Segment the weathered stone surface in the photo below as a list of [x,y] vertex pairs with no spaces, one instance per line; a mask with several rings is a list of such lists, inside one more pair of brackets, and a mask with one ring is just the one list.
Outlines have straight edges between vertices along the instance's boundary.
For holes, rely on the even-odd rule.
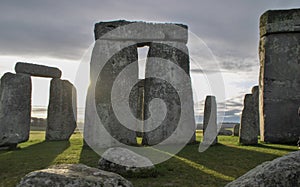
[[236,124],[235,126],[234,124],[233,132],[233,136],[239,136],[239,134],[240,124]]
[[40,170],[31,172],[24,177],[16,187],[24,187],[41,186],[45,187],[72,186],[92,187],[107,186],[130,187],[134,186],[130,182],[121,176],[117,174],[105,171],[100,170],[96,168],[89,167],[85,165],[81,164],[65,164],[61,165],[55,165],[47,169]]
[[19,74],[5,73],[1,79],[0,88],[0,146],[7,145],[15,145],[18,143],[27,141],[29,138],[30,125],[31,109],[31,80],[30,76],[23,74]]
[[[111,96],[112,92],[112,88],[119,73],[127,66],[138,60],[137,50],[137,46],[132,42],[101,40],[97,40],[93,50],[90,68],[90,84],[86,101],[85,123],[84,128],[84,139],[90,146],[97,147],[106,147],[117,146],[121,143],[129,145],[137,144],[136,139],[136,131],[129,129],[118,120],[113,109]],[[132,74],[138,80],[138,64],[132,68],[135,69]],[[130,82],[127,80],[121,80],[124,87]],[[136,97],[133,99],[128,99],[137,102]],[[121,98],[116,98],[116,102]]]
[[264,36],[270,34],[283,33],[300,32],[300,26],[299,28],[300,22],[300,9],[291,9],[289,10],[269,10],[264,13],[260,18],[260,36]]
[[253,94],[246,94],[245,96],[244,103],[244,107],[242,112],[239,136],[239,141],[241,144],[248,145],[253,145],[258,143],[257,130],[257,125],[255,121],[254,104]]
[[106,40],[127,40],[134,41],[138,42],[142,46],[149,42],[158,41],[176,41],[180,42],[187,43],[188,35],[187,26],[182,24],[160,23],[155,23],[135,22],[131,22],[123,20],[117,20],[119,21],[100,22],[96,24],[94,31],[96,40],[100,38]]
[[131,111],[135,118],[136,118],[142,121],[141,123],[136,123],[136,129],[137,129],[136,133],[137,137],[142,137],[143,135],[143,130],[144,112],[144,79],[139,79],[138,83],[133,87],[130,93],[130,97],[129,95],[130,100],[129,102]]
[[272,161],[265,162],[251,170],[245,174],[234,181],[226,185],[226,187],[234,187],[267,186],[278,186],[291,187],[300,186],[300,151],[297,151],[276,159]]
[[[139,22],[131,22],[120,20],[119,21],[103,22],[97,23],[94,30],[96,42],[92,55],[90,79],[91,83],[89,87],[86,103],[86,107],[84,133],[85,140],[90,146],[97,147],[104,147],[117,146],[121,143],[130,144],[136,144],[136,131],[143,127],[146,132],[143,137],[143,143],[146,145],[154,145],[167,138],[169,143],[180,142],[184,142],[187,132],[191,134],[192,138],[187,141],[191,142],[195,142],[195,121],[194,117],[191,84],[188,76],[189,72],[189,64],[188,51],[185,44],[187,41],[187,26],[179,24],[158,24]],[[138,63],[132,63],[137,61],[137,47],[149,45],[153,52],[150,56],[162,58],[173,61],[183,69],[188,80],[180,80],[182,76],[174,75],[175,71],[169,66],[170,70],[163,71],[159,69],[165,65],[149,65],[145,73],[152,77],[154,72],[158,69],[158,74],[163,74],[166,78],[173,79],[172,81],[184,88],[180,92],[184,97],[185,102],[180,106],[184,108],[191,107],[178,114],[191,117],[185,117],[180,124],[188,124],[184,127],[179,125],[178,131],[174,137],[168,138],[174,130],[174,124],[162,131],[164,135],[153,133],[156,137],[150,140],[149,135],[152,125],[145,126],[148,119],[148,124],[152,124],[153,121],[149,123],[150,114],[147,110],[151,99],[145,95],[144,98],[148,103],[140,101],[143,99],[138,85],[134,86],[138,81]],[[123,101],[127,93],[126,87],[131,88],[131,92],[126,99],[129,103],[131,113],[129,113]],[[168,85],[164,87],[162,92],[170,93],[177,92]],[[133,68],[128,77],[119,78],[130,68]],[[174,114],[177,112],[172,111],[172,123],[180,118]],[[167,43],[173,47],[162,47],[162,42]],[[167,107],[174,104],[178,105],[178,99],[172,100],[173,104],[169,104]],[[152,89],[153,93],[159,87],[153,87]],[[130,121],[130,124],[124,124],[123,121]],[[139,107],[144,104],[145,111]],[[118,108],[124,108],[126,109],[118,112]],[[118,91],[119,95],[114,92],[114,89]],[[177,110],[178,106],[171,110]],[[166,85],[167,80],[162,84]],[[123,90],[118,90],[121,86]],[[167,97],[166,93],[163,97]],[[138,133],[139,137],[142,134]],[[101,133],[101,138],[98,137]],[[180,49],[175,50],[176,47]],[[167,121],[171,119],[170,116]],[[165,72],[171,72],[166,74]]]
[[253,102],[254,106],[253,106],[254,108],[254,112],[253,110],[255,117],[255,123],[257,127],[257,134],[260,135],[260,131],[259,116],[259,88],[258,86],[254,86],[252,89]]
[[[260,92],[259,97],[260,107],[260,124],[261,140],[266,142],[277,143],[296,143],[297,140],[300,133],[300,120],[297,115],[297,111],[300,103],[300,63],[299,65],[300,57],[299,55],[300,51],[299,39],[300,41],[300,32],[294,28],[298,28],[297,23],[300,22],[299,9],[297,10],[285,10],[271,11],[264,14],[261,18],[261,33],[259,53],[260,55]],[[269,28],[277,32],[268,31],[265,35],[263,28]],[[282,30],[276,31],[275,26],[279,28],[282,26]]]
[[[166,43],[151,43],[148,54],[147,59],[145,77],[145,88],[144,105],[145,111],[144,134],[142,143],[145,145],[154,145],[159,143],[166,144],[173,144],[190,143],[195,142],[195,128],[196,128],[194,116],[191,83],[189,75],[189,61],[188,50],[185,44],[178,42],[170,42]],[[151,108],[154,110],[160,110],[164,107],[158,102],[152,102],[159,99],[164,101],[166,111],[160,113],[165,113],[165,118],[161,121],[154,119],[156,117],[150,113],[152,113]],[[186,140],[190,136],[190,140],[186,141]]]
[[216,100],[215,96],[206,96],[204,109],[203,128],[203,143],[206,144],[210,145],[214,145],[218,143],[217,134],[217,107]]
[[77,106],[77,102],[76,89],[69,81],[56,78],[51,80],[50,87],[50,93],[48,109],[47,123],[46,134],[46,140],[68,140],[73,133],[76,127]]
[[138,154],[128,149],[119,147],[115,147],[117,148],[111,148],[107,150],[102,154],[102,158],[100,159],[98,164],[98,168],[106,171],[115,172],[124,175],[132,173],[138,174],[141,173],[149,172],[149,171],[154,169],[155,168],[153,164],[149,159]]
[[58,68],[45,66],[43,65],[34,64],[21,62],[17,62],[15,66],[15,70],[17,73],[21,73],[28,74],[32,76],[46,77],[55,78],[60,78],[62,73]]

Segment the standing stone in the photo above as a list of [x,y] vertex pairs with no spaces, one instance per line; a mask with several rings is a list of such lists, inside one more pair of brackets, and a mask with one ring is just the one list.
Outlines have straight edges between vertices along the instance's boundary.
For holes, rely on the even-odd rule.
[[18,143],[27,141],[29,138],[30,127],[31,107],[31,79],[29,75],[21,74],[5,73],[1,79],[0,90],[0,146],[11,145],[15,145]]
[[259,118],[259,88],[258,86],[254,86],[252,89],[253,100],[254,104],[254,112],[253,110],[255,117],[255,123],[257,127],[257,134],[260,135],[260,131]]
[[[154,145],[162,142],[166,140],[165,144],[177,144],[184,143],[185,139],[188,135],[192,138],[185,143],[191,142],[189,143],[195,142],[195,123],[193,107],[193,102],[191,84],[189,74],[189,59],[188,50],[185,44],[179,42],[157,43],[152,42],[149,48],[146,65],[145,80],[145,94],[144,99],[145,111],[144,134],[142,143],[145,145]],[[160,106],[153,103],[152,100],[157,98],[161,99],[165,103],[166,109],[166,115],[162,122],[158,122],[157,120],[147,120],[150,118],[154,118],[151,114],[150,107],[154,106],[155,110],[162,108]],[[185,122],[181,123],[180,118],[184,118]],[[175,87],[183,89],[181,91],[177,91]],[[184,80],[183,76],[187,76],[187,80]],[[174,63],[181,71],[175,68]],[[172,134],[174,138],[169,138]]]
[[240,124],[236,124],[235,126],[234,124],[233,132],[233,136],[239,136],[239,134]]
[[[96,43],[93,50],[90,69],[90,77],[91,83],[89,87],[86,102],[85,122],[84,131],[84,139],[91,147],[105,147],[118,146],[122,143],[129,145],[136,144],[136,132],[141,126],[148,132],[144,133],[143,142],[146,145],[153,145],[158,143],[170,136],[176,126],[179,119],[182,119],[176,115],[186,116],[179,122],[182,124],[177,132],[175,138],[169,138],[167,143],[182,142],[189,132],[193,137],[187,141],[195,142],[195,124],[190,77],[185,81],[181,80],[184,76],[178,74],[172,69],[164,71],[159,68],[166,64],[154,64],[146,66],[146,74],[151,76],[155,73],[163,75],[168,79],[172,80],[174,84],[181,85],[181,89],[179,95],[183,96],[185,102],[181,102],[182,106],[185,110],[180,112],[178,96],[169,84],[161,80],[157,85],[163,85],[161,92],[158,86],[148,90],[150,94],[146,95],[146,86],[144,90],[145,94],[143,98],[146,102],[140,102],[140,95],[138,83],[138,62],[137,47],[149,45],[153,52],[148,56],[159,57],[172,61],[184,70],[184,74],[188,76],[189,70],[189,62],[188,51],[186,46],[188,34],[186,25],[178,24],[169,24],[137,22],[131,22],[123,20],[103,22],[96,23],[94,31]],[[150,132],[148,131],[154,124],[148,120],[148,126],[146,126],[147,120],[151,118],[148,110],[149,102],[155,97],[149,96],[157,91],[156,95],[162,96],[168,101],[166,105],[171,110],[163,123],[170,126],[163,125],[163,131],[160,127]],[[124,98],[129,102],[131,114],[123,103]],[[120,79],[124,73],[132,67],[130,74]],[[144,82],[151,86],[152,78],[148,77]],[[169,43],[173,47],[162,47],[161,42]],[[187,54],[183,55],[178,50],[176,51],[174,47],[178,47]],[[123,88],[116,93],[113,92],[119,87]],[[128,95],[127,87],[131,89],[129,96]],[[123,121],[130,121],[130,124],[124,124]],[[124,109],[120,111],[116,112],[118,107]],[[158,102],[151,102],[155,107]],[[141,111],[140,104],[144,105]],[[170,92],[171,97],[167,98]],[[119,106],[115,105],[116,101]]]
[[294,9],[292,10],[274,10],[265,12],[260,19],[260,46],[259,50],[260,60],[260,79],[259,83],[260,89],[260,112],[261,140],[265,142],[276,143],[296,143],[300,133],[300,120],[297,115],[297,111],[300,103],[300,45],[300,29],[299,25],[300,19],[300,9]]
[[205,102],[204,114],[203,123],[203,143],[206,144],[210,145],[214,145],[218,143],[217,134],[218,134],[217,129],[217,107],[216,100],[215,96],[207,96]]
[[45,77],[56,78],[60,78],[62,73],[58,68],[45,66],[43,65],[34,64],[21,62],[17,62],[15,66],[15,70],[17,73],[21,73],[28,74],[32,76]]
[[242,113],[239,136],[239,142],[244,145],[254,145],[258,143],[257,132],[257,128],[255,120],[254,106],[254,102],[253,95],[251,94],[246,94],[245,96],[244,103],[244,107]]
[[[98,39],[94,47],[90,67],[90,78],[91,82],[89,88],[86,103],[85,121],[84,130],[84,140],[92,147],[106,147],[117,146],[121,144],[133,145],[137,144],[136,137],[136,131],[129,129],[118,120],[113,109],[111,96],[112,92],[112,88],[119,73],[127,66],[138,60],[137,47],[133,42],[106,40],[102,40]],[[137,102],[137,95],[134,93],[133,98],[129,98],[130,106],[135,106],[137,105],[130,103],[134,101]],[[138,77],[138,65],[136,62],[135,70],[132,75],[137,79]],[[125,78],[121,84],[126,87],[129,82]],[[136,108],[131,108],[131,111],[136,115]]]
[[76,95],[76,89],[69,81],[56,78],[51,80],[50,89],[50,98],[48,108],[47,126],[46,133],[46,140],[68,140],[73,133],[76,127],[77,106]]
[[141,120],[143,122],[141,123],[137,123],[136,126],[137,131],[136,133],[137,137],[142,137],[143,135],[143,130],[144,112],[144,79],[139,79],[139,81],[133,88],[130,94],[130,96],[129,98],[131,99],[129,103],[132,111],[131,111],[137,119]]

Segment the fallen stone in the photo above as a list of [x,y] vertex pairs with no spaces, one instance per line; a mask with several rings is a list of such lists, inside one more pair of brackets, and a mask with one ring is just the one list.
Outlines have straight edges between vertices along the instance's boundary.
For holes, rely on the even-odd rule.
[[22,178],[17,187],[24,187],[41,186],[45,187],[72,186],[81,186],[92,187],[105,186],[128,187],[134,186],[127,180],[121,176],[117,174],[110,172],[105,171],[94,168],[81,164],[64,164],[62,165],[55,165],[46,169],[30,172],[26,176]]
[[31,77],[25,74],[21,74],[5,73],[1,79],[0,88],[0,146],[15,146],[19,143],[27,141],[29,138],[30,127],[31,105]]
[[224,128],[221,128],[218,133],[218,135],[231,136],[232,135],[232,131]]
[[149,159],[138,154],[128,149],[119,147],[115,147],[117,148],[110,148],[103,153],[101,158],[98,163],[98,168],[107,171],[114,172],[118,173],[122,175],[139,174],[144,175],[152,175],[155,168],[153,164]]
[[45,77],[56,78],[60,78],[62,73],[58,68],[45,66],[43,65],[34,64],[21,62],[17,62],[19,63],[16,63],[15,68],[16,73],[21,73],[28,74],[32,76]]
[[76,90],[74,86],[70,82],[66,80],[61,80],[57,78],[51,79],[50,88],[50,93],[48,109],[47,123],[46,134],[46,140],[68,140],[73,133],[76,127],[77,106],[76,97]]
[[272,186],[276,186],[293,187],[300,186],[300,151],[297,151],[276,159],[272,161],[265,162],[251,170],[245,174],[234,181],[226,185],[226,187],[235,187],[266,186],[264,187]]

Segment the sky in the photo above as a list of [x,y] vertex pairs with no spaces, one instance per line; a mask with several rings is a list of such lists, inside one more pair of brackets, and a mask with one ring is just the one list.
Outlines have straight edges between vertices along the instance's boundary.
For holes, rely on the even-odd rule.
[[[243,104],[244,93],[250,93],[251,87],[258,84],[259,64],[258,53],[259,31],[259,17],[268,9],[286,9],[300,7],[300,2],[296,0],[221,0],[191,0],[187,1],[173,0],[154,0],[150,1],[134,0],[93,0],[81,1],[77,0],[69,1],[63,0],[59,1],[47,0],[42,1],[34,0],[19,1],[9,0],[2,0],[0,4],[0,73],[1,77],[5,72],[14,72],[14,66],[16,62],[21,61],[48,65],[58,67],[63,71],[62,79],[68,79],[76,85],[77,77],[84,76],[82,72],[78,75],[78,67],[83,61],[83,56],[91,49],[94,42],[93,28],[94,24],[100,21],[116,20],[120,19],[155,22],[174,22],[188,25],[189,31],[202,40],[213,55],[218,63],[224,82],[226,94],[226,111],[227,121],[238,121]],[[48,106],[49,86],[50,79],[40,78],[33,78],[33,93],[32,102],[34,106]],[[200,115],[203,111],[203,101],[206,95],[210,94],[208,90],[202,86],[197,86],[203,82],[196,71],[191,71],[195,86],[199,91],[198,99],[199,107],[195,112]],[[79,101],[79,105],[83,105],[84,101]]]

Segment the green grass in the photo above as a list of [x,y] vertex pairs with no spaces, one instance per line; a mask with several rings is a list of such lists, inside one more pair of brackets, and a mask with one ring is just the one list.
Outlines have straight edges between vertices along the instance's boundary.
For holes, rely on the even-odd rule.
[[[156,166],[156,177],[145,178],[133,177],[127,177],[135,186],[222,186],[242,175],[251,169],[265,161],[271,160],[292,151],[296,151],[298,147],[294,146],[271,144],[265,144],[261,143],[257,146],[242,146],[237,143],[238,137],[223,136],[219,136],[219,144],[209,148],[208,150],[202,153],[197,152],[199,144],[191,145],[187,146],[175,156],[168,160]],[[77,133],[73,135],[69,141],[47,142],[44,141],[45,132],[32,131],[29,141],[18,145],[20,149],[9,151],[0,151],[0,186],[15,186],[25,174],[32,171],[45,168],[53,164],[70,163],[82,163],[95,168],[100,157],[90,149],[83,146],[81,134]],[[197,139],[200,140],[201,136],[197,136]]]

